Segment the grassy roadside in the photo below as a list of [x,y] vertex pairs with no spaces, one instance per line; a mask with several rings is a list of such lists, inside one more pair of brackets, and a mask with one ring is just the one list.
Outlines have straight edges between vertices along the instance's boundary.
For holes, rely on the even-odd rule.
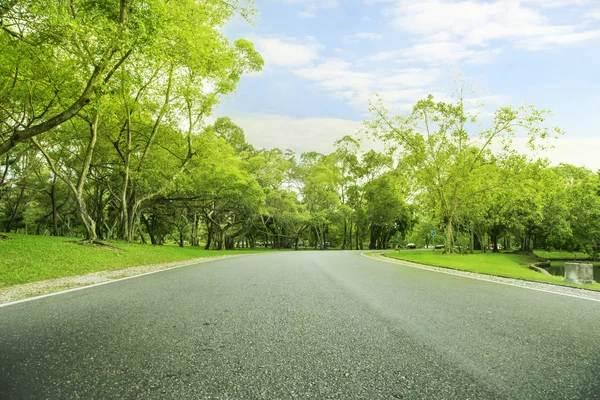
[[562,282],[562,277],[558,276],[549,276],[533,271],[525,266],[538,260],[531,257],[517,254],[501,253],[474,254],[460,255],[444,255],[439,252],[425,251],[427,252],[411,251],[409,252],[399,252],[386,254],[386,256],[397,259],[428,265],[478,273],[541,282],[585,288],[600,291],[600,284],[588,285],[583,285],[567,284]]
[[60,237],[36,236],[5,234],[10,240],[0,240],[0,287],[4,287],[62,277],[81,275],[100,271],[113,270],[135,266],[157,264],[208,257],[269,251],[264,249],[248,250],[213,251],[195,247],[188,247],[180,248],[174,245],[158,246],[131,244],[120,242],[106,242],[111,246],[84,246],[77,243],[77,239]]
[[578,252],[572,253],[574,252],[558,251],[552,251],[534,250],[534,254],[543,259],[561,259],[584,260],[590,258],[589,254]]

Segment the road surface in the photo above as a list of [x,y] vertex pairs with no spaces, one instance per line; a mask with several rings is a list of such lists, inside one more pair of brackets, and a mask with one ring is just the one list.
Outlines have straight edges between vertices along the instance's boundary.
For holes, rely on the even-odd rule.
[[253,255],[190,266],[0,308],[0,399],[296,399],[600,399],[600,303],[390,264],[364,257],[357,252],[316,252],[302,251]]

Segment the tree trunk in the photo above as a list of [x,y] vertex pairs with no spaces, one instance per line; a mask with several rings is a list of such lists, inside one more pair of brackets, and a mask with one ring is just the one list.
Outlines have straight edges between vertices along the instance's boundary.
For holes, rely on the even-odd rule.
[[353,243],[352,238],[353,224],[351,220],[349,230],[349,237],[348,246],[351,251],[352,249],[352,245]]
[[104,201],[103,203],[104,190],[99,188],[98,185],[95,185],[94,190],[95,210],[96,232],[98,239],[103,241],[104,237],[102,228],[104,225]]
[[447,216],[446,221],[446,240],[445,253],[451,254],[456,252],[455,251],[454,236],[453,229],[452,218]]
[[128,201],[128,209],[126,208],[127,221],[126,226],[125,237],[125,241],[129,243],[133,242],[135,238],[135,232],[137,227],[138,217],[139,219],[138,213],[140,202],[133,193]]
[[156,239],[152,230],[149,222],[145,215],[142,212],[141,218],[145,225],[151,241],[151,244],[156,245],[157,243]]
[[498,238],[495,234],[492,238],[493,247],[493,251],[494,253],[498,253],[499,252],[498,245]]
[[190,240],[191,245],[196,247],[199,246],[198,233],[198,229],[199,219],[196,213],[194,213],[194,217],[192,226],[191,235],[191,242]]
[[53,180],[49,195],[51,200],[52,212],[52,236],[58,236],[58,226],[57,215],[56,192],[56,176],[55,174]]
[[377,240],[376,235],[375,228],[372,226],[370,230],[370,234],[369,249],[374,250],[372,249],[377,249]]
[[123,184],[121,189],[120,208],[120,230],[119,234],[120,238],[127,241],[127,234],[129,230],[128,222],[129,223],[128,209],[129,209],[127,198],[129,189],[130,171],[131,150],[132,140],[130,121],[129,115],[126,124],[126,145],[125,154],[123,158],[124,163],[123,180]]
[[205,246],[205,250],[209,250],[210,249],[213,237],[213,226],[212,222],[208,222],[207,225],[207,241]]
[[315,248],[320,248],[318,249],[323,250],[323,241],[321,240],[320,229],[317,227],[316,226],[314,230],[316,239]]
[[18,212],[18,210],[23,198],[25,190],[25,187],[21,187],[21,189],[20,194],[12,213],[11,212],[11,217],[9,221],[7,223],[5,229],[6,232],[10,232],[12,228],[12,225],[15,219]]
[[147,242],[144,235],[140,225],[138,223],[137,225],[138,233],[139,233],[141,240],[142,244],[147,244]]
[[219,248],[221,250],[226,250],[225,235],[225,230],[220,227],[219,228],[219,235],[220,239]]
[[470,231],[470,254],[474,254],[474,246],[475,242],[474,237],[474,230],[473,226],[471,226]]
[[92,242],[97,240],[95,221],[90,216],[87,210],[87,207],[83,198],[82,194],[76,194],[76,208],[79,215],[85,227],[86,231],[86,236],[85,241]]
[[532,253],[531,238],[532,235],[530,230],[528,228],[525,232],[524,237],[524,241],[522,251],[526,253]]

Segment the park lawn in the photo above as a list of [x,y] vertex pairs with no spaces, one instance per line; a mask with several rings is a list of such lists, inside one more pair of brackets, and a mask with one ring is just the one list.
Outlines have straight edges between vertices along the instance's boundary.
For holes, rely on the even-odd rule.
[[427,251],[425,252],[401,252],[385,254],[389,257],[433,266],[442,267],[491,275],[557,284],[579,287],[596,290],[600,290],[600,284],[586,285],[569,284],[562,282],[563,277],[557,276],[549,276],[533,271],[525,266],[539,260],[525,255],[506,253],[497,253],[454,255],[446,255],[439,252]]
[[78,275],[107,270],[113,270],[128,267],[165,263],[199,258],[266,251],[262,249],[253,250],[246,249],[223,251],[207,250],[191,246],[180,248],[175,245],[154,246],[121,242],[105,242],[110,246],[85,246],[78,243],[78,239],[61,237],[3,234],[9,237],[9,241],[0,239],[0,287],[4,287],[49,279]]
[[588,254],[580,252],[555,251],[534,250],[534,254],[543,259],[549,260],[554,259],[587,259],[591,257]]

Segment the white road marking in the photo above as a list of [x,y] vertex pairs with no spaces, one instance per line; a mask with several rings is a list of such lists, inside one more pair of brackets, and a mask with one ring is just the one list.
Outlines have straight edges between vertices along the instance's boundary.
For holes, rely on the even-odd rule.
[[[362,256],[375,260],[411,268],[446,274],[461,277],[499,284],[548,293],[558,295],[570,297],[592,301],[596,302],[600,302],[600,299],[597,299],[588,297],[565,293],[558,292],[550,290],[529,287],[529,286],[505,282],[501,282],[496,280],[473,276],[469,276],[463,273],[459,274],[448,271],[442,271],[435,269],[429,268],[425,264],[423,267],[414,265],[409,265],[402,262],[404,261],[399,259],[396,261],[390,260],[386,260],[369,256],[364,253],[361,253]],[[549,283],[530,281],[533,283],[548,284]],[[468,274],[470,271],[460,271]],[[434,267],[437,268],[444,268],[442,267]],[[516,278],[508,278],[511,279],[518,279]],[[571,287],[564,286],[570,289]],[[502,276],[497,278],[503,278]]]

